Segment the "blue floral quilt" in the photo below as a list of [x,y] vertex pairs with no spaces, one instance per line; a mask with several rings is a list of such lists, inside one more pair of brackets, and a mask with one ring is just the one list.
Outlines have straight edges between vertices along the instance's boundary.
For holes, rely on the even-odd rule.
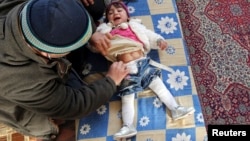
[[[142,23],[149,28],[162,35],[167,41],[169,46],[166,51],[152,50],[149,54],[153,60],[172,68],[173,72],[162,70],[162,79],[168,89],[172,92],[178,103],[185,106],[193,106],[196,110],[194,114],[184,119],[173,121],[170,117],[170,112],[159,100],[151,90],[145,90],[136,97],[135,102],[136,116],[134,121],[138,132],[136,136],[126,140],[137,141],[207,141],[207,135],[202,114],[200,105],[192,75],[188,54],[183,37],[175,0],[136,0],[128,3],[128,7],[131,17],[136,17],[142,19]],[[93,113],[87,117],[77,120],[77,141],[113,141],[113,134],[117,132],[121,127],[122,123],[121,118],[121,103],[119,97],[114,97],[110,102],[105,105],[103,105]]]

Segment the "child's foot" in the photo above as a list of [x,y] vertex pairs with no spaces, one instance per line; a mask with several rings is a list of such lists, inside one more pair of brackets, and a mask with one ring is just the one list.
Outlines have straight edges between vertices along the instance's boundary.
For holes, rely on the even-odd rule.
[[188,107],[178,106],[175,110],[171,110],[171,112],[173,120],[176,120],[184,118],[194,113],[195,111],[196,110],[192,107]]
[[137,134],[137,130],[135,129],[133,125],[129,126],[126,125],[122,127],[118,132],[114,134],[114,139],[116,140],[122,138],[129,138],[135,136]]

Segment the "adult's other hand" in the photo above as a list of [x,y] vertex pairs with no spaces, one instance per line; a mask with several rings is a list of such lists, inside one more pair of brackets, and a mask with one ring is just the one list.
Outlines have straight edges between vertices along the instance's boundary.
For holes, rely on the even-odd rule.
[[111,42],[110,44],[110,41],[112,39],[112,35],[109,33],[104,34],[99,32],[95,32],[92,36],[90,40],[90,45],[91,43],[92,47],[95,47],[95,51],[96,50],[101,53],[101,54],[105,56],[106,54],[107,56],[107,51],[110,46]]
[[120,62],[115,62],[112,64],[111,65],[106,75],[107,76],[109,76],[113,81],[114,79],[115,84],[118,85],[119,85],[124,78],[129,72],[129,71],[126,66],[122,61],[118,61]]
[[94,4],[94,0],[81,0],[84,5],[86,6],[93,5]]

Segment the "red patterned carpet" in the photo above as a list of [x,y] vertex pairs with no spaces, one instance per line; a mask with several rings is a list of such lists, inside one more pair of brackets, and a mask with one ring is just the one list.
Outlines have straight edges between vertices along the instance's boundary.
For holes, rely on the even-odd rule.
[[213,124],[250,124],[250,8],[250,1],[244,0],[181,0],[176,0],[179,14],[183,30],[183,33],[190,56],[190,60],[199,98],[202,108],[204,118],[206,125]]

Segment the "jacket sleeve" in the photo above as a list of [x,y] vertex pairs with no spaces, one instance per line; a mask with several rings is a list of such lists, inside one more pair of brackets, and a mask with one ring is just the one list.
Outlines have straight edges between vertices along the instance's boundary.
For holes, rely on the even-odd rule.
[[147,29],[145,31],[146,33],[144,34],[148,36],[151,49],[159,49],[159,46],[157,45],[157,41],[160,39],[164,40],[164,38],[159,34],[151,30]]
[[107,33],[109,33],[112,29],[111,25],[108,23],[103,23],[98,26],[96,31],[104,34]]
[[[40,109],[38,106],[36,110],[40,111],[43,114],[45,114],[51,117],[57,118],[70,119],[80,118],[85,116],[93,112],[102,105],[107,103],[115,92],[116,92],[116,86],[112,79],[108,77],[104,77],[104,78],[96,81],[89,85],[85,85],[83,86],[79,89],[73,89],[69,87],[65,87],[64,85],[59,85],[57,89],[53,92],[53,90],[51,94],[53,98],[54,96],[54,102],[50,100],[48,100],[49,103],[44,102],[44,107],[50,108],[48,109]],[[51,108],[47,107],[46,104],[51,105]]]
[[107,103],[110,99],[117,89],[115,84],[112,79],[108,77],[101,78],[103,79],[95,81],[88,85],[83,85],[81,88],[77,89],[72,88],[54,80],[51,80],[46,83],[38,84],[37,82],[33,87],[31,83],[30,86],[14,94],[6,94],[5,98],[19,106],[23,108],[38,114],[46,115],[53,118],[68,119],[77,119],[85,116],[93,112],[102,105]]
[[102,105],[107,103],[116,91],[116,86],[112,79],[108,77],[103,77],[105,78],[96,81],[89,85],[85,85],[83,86],[79,89],[74,89],[60,85],[58,89],[56,90],[60,90],[61,89],[65,91],[62,91],[63,95],[59,96],[58,97],[59,92],[55,92],[51,95],[54,95],[56,104],[51,103],[55,110],[52,110],[49,112],[44,111],[46,115],[56,118],[67,118],[65,119],[78,118],[83,117],[93,112]]
[[145,50],[148,51],[151,49],[157,49],[160,47],[157,44],[157,40],[159,39],[163,39],[164,41],[164,38],[159,34],[158,34],[152,30],[149,29],[144,25],[140,22],[140,20],[135,19],[131,20],[133,19],[130,20],[130,25],[132,29],[136,35],[144,44],[145,46]]

